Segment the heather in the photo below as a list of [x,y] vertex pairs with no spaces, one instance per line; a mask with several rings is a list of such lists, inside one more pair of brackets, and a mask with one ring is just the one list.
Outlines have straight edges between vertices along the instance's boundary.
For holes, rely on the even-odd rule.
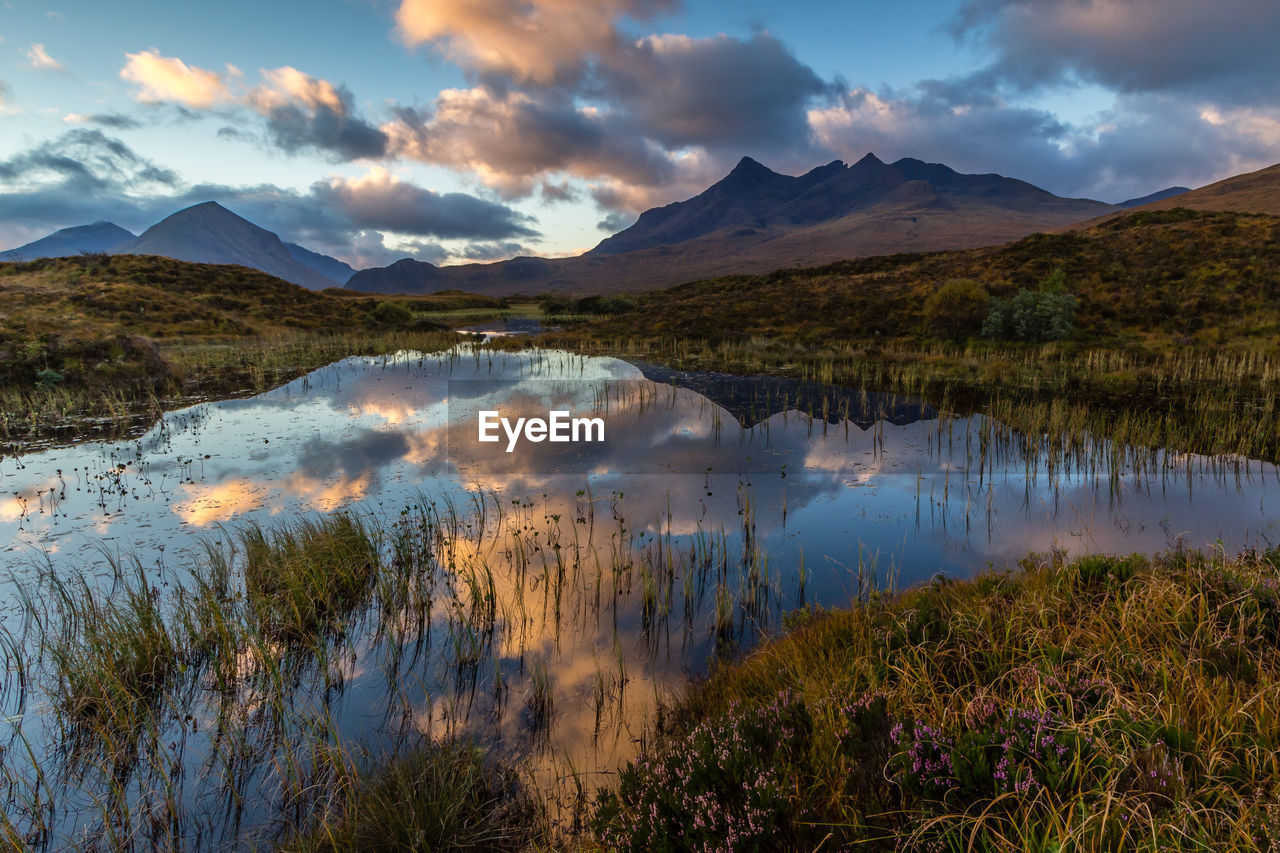
[[617,789],[600,792],[595,835],[608,846],[632,850],[867,849],[930,850],[1271,850],[1280,826],[1280,710],[1274,699],[1280,680],[1280,553],[1273,551],[1234,558],[1176,550],[1156,558],[1031,556],[1013,570],[988,572],[969,581],[937,581],[896,595],[873,593],[850,610],[797,614],[793,631],[716,672],[676,709],[646,753],[623,769]]

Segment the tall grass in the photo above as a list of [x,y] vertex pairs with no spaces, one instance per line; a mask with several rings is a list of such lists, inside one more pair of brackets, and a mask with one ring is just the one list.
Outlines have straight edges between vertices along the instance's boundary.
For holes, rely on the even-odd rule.
[[[36,681],[32,702],[49,702],[49,716],[20,718],[14,733],[32,749],[0,753],[7,830],[53,847],[79,837],[106,848],[260,843],[283,832],[303,847],[394,844],[417,832],[479,848],[571,827],[586,805],[582,775],[608,771],[607,756],[630,754],[629,731],[666,696],[659,672],[677,668],[681,648],[731,649],[768,623],[781,595],[761,549],[722,532],[679,543],[668,533],[650,537],[626,518],[620,495],[596,499],[584,490],[570,514],[534,500],[512,502],[484,492],[463,504],[424,500],[389,518],[343,514],[230,529],[188,559],[152,570],[126,560],[97,582],[45,568],[22,603],[26,678]],[[531,825],[523,816],[532,800],[501,781],[494,764],[457,745],[476,737],[506,747],[496,758],[524,755],[526,780],[544,798]],[[420,801],[404,801],[400,824],[385,818],[411,787]],[[11,678],[5,706],[15,705],[24,685]],[[608,503],[611,524],[597,523],[597,503]],[[373,716],[348,718],[349,701]],[[589,745],[580,741],[582,724],[594,728]]]
[[[967,344],[835,341],[820,345],[792,342],[783,337],[728,340],[715,344],[680,338],[599,337],[587,325],[565,334],[535,338],[534,345],[567,348],[580,353],[659,362],[680,369],[788,376],[854,388],[920,397],[941,410],[961,414],[984,413],[1027,435],[1047,435],[1073,441],[1094,440],[1213,455],[1236,455],[1271,461],[1280,460],[1280,355],[1265,351],[1187,349],[1153,352],[1084,348],[1067,344],[1008,346],[978,342]],[[521,347],[524,343],[495,341],[490,346]]]
[[797,630],[718,672],[678,706],[659,744],[623,771],[619,793],[604,793],[596,824],[599,836],[622,849],[771,849],[1052,850],[1272,850],[1280,823],[1280,656],[1280,555],[1273,551],[1234,558],[1177,551],[1155,558],[1031,556],[1015,571],[990,572],[967,582],[940,582],[894,595],[877,594],[848,612],[814,613]]
[[299,853],[432,850],[445,851],[528,849],[545,834],[537,803],[509,769],[495,768],[480,747],[464,743],[438,744],[426,743],[387,766],[347,767],[339,777],[329,804],[308,831],[287,840],[277,849]]

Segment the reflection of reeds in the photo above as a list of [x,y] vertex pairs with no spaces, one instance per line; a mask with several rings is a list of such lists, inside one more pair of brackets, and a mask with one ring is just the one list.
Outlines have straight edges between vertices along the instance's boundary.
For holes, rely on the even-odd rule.
[[[1072,442],[1085,440],[1208,454],[1227,454],[1280,461],[1280,359],[1273,353],[1181,347],[1164,353],[1137,353],[1114,349],[1079,349],[1059,344],[1019,347],[891,342],[869,348],[863,343],[826,341],[819,346],[783,338],[728,339],[715,344],[680,338],[598,338],[586,327],[571,334],[519,344],[566,347],[580,353],[654,361],[679,369],[786,376],[851,388],[888,392],[928,400],[940,411],[983,412],[1026,435],[1046,435]],[[814,418],[832,412],[827,399],[806,404]]]
[[[32,680],[54,700],[50,725],[37,729],[25,720],[15,735],[35,735],[30,762],[15,748],[0,754],[9,833],[40,834],[53,845],[72,827],[112,845],[137,834],[145,821],[156,844],[181,847],[221,808],[224,841],[243,840],[265,824],[302,821],[335,797],[350,761],[342,746],[341,697],[372,672],[386,696],[377,738],[394,766],[408,732],[444,725],[443,734],[467,730],[473,712],[502,726],[515,715],[529,741],[552,747],[539,753],[557,761],[556,729],[582,719],[596,741],[611,743],[663,692],[650,664],[705,642],[731,646],[762,626],[779,604],[767,558],[755,538],[753,500],[742,493],[743,522],[736,532],[673,534],[671,509],[651,527],[631,521],[620,492],[598,500],[585,488],[566,508],[479,492],[467,504],[423,499],[385,521],[345,514],[229,530],[194,559],[156,574],[135,561],[115,567],[115,582],[102,588],[45,569],[40,582],[53,594],[24,596],[28,635],[0,645],[16,664],[3,684],[5,708],[29,701]],[[561,684],[562,672],[581,653],[597,663],[577,684]],[[45,779],[73,768],[82,793],[48,786]],[[556,696],[581,695],[583,708],[557,709]],[[634,678],[651,682],[652,692],[627,690]],[[598,526],[595,514],[604,506],[612,523]],[[668,622],[678,595],[682,598],[680,619]],[[424,694],[433,710],[420,717]]]

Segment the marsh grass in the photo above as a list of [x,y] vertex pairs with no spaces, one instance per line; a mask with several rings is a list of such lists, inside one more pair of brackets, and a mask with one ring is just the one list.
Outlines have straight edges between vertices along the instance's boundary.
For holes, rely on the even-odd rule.
[[61,721],[67,726],[69,738],[80,746],[105,747],[108,754],[119,761],[131,754],[148,717],[155,713],[165,693],[174,687],[175,678],[186,665],[183,639],[170,625],[161,612],[158,589],[151,587],[140,569],[124,575],[116,565],[119,582],[114,590],[95,589],[81,577],[64,583],[50,575],[51,622],[47,644],[55,685],[51,693]]
[[[624,850],[663,847],[766,849],[780,837],[793,849],[834,848],[936,850],[1270,850],[1280,809],[1280,665],[1280,555],[1270,552],[1233,557],[1177,551],[1154,558],[1032,556],[1013,571],[989,572],[967,582],[937,582],[894,595],[878,594],[849,611],[811,614],[796,630],[717,672],[679,705],[660,744],[622,772],[621,794],[603,794],[596,831]],[[747,779],[761,772],[774,781],[765,789],[731,796],[721,822],[698,819],[699,798],[713,790],[713,780],[683,772],[723,749],[734,751]],[[764,819],[746,819],[768,798],[771,836],[758,833]],[[753,746],[747,733],[763,723],[779,735]]]
[[[478,849],[532,836],[561,838],[580,822],[588,790],[570,756],[558,757],[560,733],[582,721],[600,746],[620,740],[641,709],[666,695],[646,670],[679,647],[719,639],[730,650],[769,622],[779,591],[755,545],[739,557],[730,534],[698,535],[687,543],[632,527],[619,494],[597,499],[584,489],[571,513],[551,510],[543,500],[511,501],[483,492],[463,502],[422,500],[390,518],[339,514],[227,529],[179,562],[145,569],[136,559],[114,562],[111,573],[90,583],[46,565],[21,603],[26,657],[6,684],[5,707],[21,707],[24,690],[50,705],[47,716],[19,716],[11,743],[30,742],[29,754],[10,748],[0,754],[6,833],[33,839],[29,847],[56,847],[73,837],[109,850],[255,843],[286,836],[299,845],[398,844],[408,834],[457,834],[460,844]],[[467,742],[477,719],[484,737],[522,745],[544,771],[523,770],[542,787],[518,796],[496,764],[484,762]],[[344,699],[362,677],[376,692],[376,718],[357,740],[343,724]],[[585,647],[596,666],[579,699],[563,674]],[[401,800],[400,824],[385,818]],[[721,606],[713,627],[704,606]]]
[[488,346],[566,348],[578,353],[656,362],[682,370],[777,376],[922,399],[947,415],[985,414],[1019,433],[1077,445],[1089,442],[1215,455],[1233,455],[1269,461],[1280,461],[1280,355],[1271,352],[1179,348],[1161,352],[1083,347],[1067,344],[1007,346],[978,342],[959,344],[900,341],[828,341],[801,344],[782,335],[722,340],[715,344],[689,338],[610,336],[588,325],[560,334],[544,335],[527,342],[495,340]]
[[346,620],[368,602],[383,561],[376,541],[360,520],[344,512],[321,521],[304,520],[268,531],[254,524],[239,534],[244,556],[244,582],[248,601],[263,634],[285,641],[312,643],[324,630],[343,630]]
[[390,765],[345,768],[339,777],[327,808],[306,833],[284,841],[278,849],[292,853],[323,853],[327,851],[448,851],[529,849],[545,832],[538,804],[509,769],[495,767],[482,748],[463,742],[440,744],[424,743]]

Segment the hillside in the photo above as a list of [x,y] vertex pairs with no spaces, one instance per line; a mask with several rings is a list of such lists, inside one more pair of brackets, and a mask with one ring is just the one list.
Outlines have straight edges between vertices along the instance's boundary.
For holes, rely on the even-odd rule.
[[1178,208],[1206,211],[1224,211],[1280,215],[1280,163],[1254,172],[1238,175],[1174,197],[1154,201],[1136,209],[1147,210],[1167,210]]
[[874,339],[917,335],[922,331],[923,303],[945,280],[975,278],[995,297],[1009,297],[1022,287],[1030,288],[1059,267],[1066,273],[1069,290],[1080,298],[1076,322],[1080,339],[1096,340],[1122,337],[1197,338],[1214,343],[1228,339],[1242,343],[1280,344],[1280,218],[1260,215],[1173,210],[1130,213],[1086,229],[1059,234],[1037,234],[1008,245],[963,251],[896,255],[851,260],[810,269],[786,270],[758,276],[733,276],[691,283],[642,295],[634,310],[588,328],[591,335],[673,336],[714,341],[762,336],[785,336],[788,340]]
[[137,238],[112,249],[112,254],[153,255],[197,263],[218,264],[234,264],[259,270],[279,278],[311,289],[320,290],[340,283],[296,259],[276,234],[261,228],[214,202],[206,202],[176,212],[148,229]]
[[105,252],[135,238],[134,234],[110,222],[101,221],[92,224],[61,229],[45,237],[0,254],[0,261],[25,261],[48,257],[74,256],[83,253]]
[[252,335],[288,329],[326,330],[361,324],[360,316],[372,306],[372,300],[342,300],[314,292],[258,271],[237,266],[196,264],[153,256],[119,255],[43,259],[25,263],[0,265],[0,341],[46,335],[66,338],[120,334],[141,335],[157,339]]
[[900,252],[966,248],[996,244],[1090,219],[1116,209],[1097,201],[1059,198],[1028,183],[996,175],[963,175],[943,165],[905,158],[889,165],[870,155],[849,167],[838,160],[797,177],[779,174],[746,157],[723,179],[692,199],[645,212],[633,226],[607,239],[586,255],[566,259],[520,258],[498,263],[439,267],[407,259],[388,267],[364,270],[351,277],[346,287],[358,291],[419,293],[451,287],[495,296],[555,290],[570,293],[639,292],[713,276],[762,273],[781,268],[815,266],[849,258]]
[[268,389],[322,365],[351,355],[393,352],[414,348],[432,351],[452,345],[457,336],[401,300],[312,291],[241,266],[197,264],[160,257],[100,254],[0,264],[0,453],[51,440],[70,441],[89,434],[118,437],[149,426],[163,409],[186,405],[199,396],[224,396]]

